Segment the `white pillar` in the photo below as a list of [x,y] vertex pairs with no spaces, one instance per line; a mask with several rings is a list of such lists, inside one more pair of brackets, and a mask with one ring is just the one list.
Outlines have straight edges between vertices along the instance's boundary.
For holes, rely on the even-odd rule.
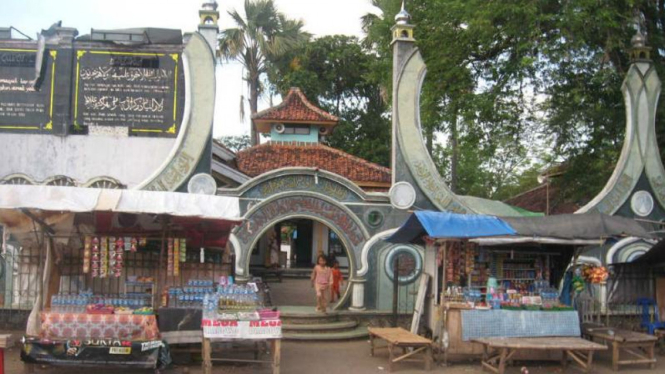
[[435,327],[437,318],[436,313],[436,294],[438,287],[437,281],[438,277],[437,275],[438,269],[436,258],[437,254],[436,247],[432,245],[426,245],[424,253],[424,259],[423,272],[431,276],[430,299],[426,299],[425,305],[425,309],[423,312],[423,316],[429,328],[432,329]]
[[365,279],[353,279],[350,280],[352,287],[352,306],[348,309],[355,311],[360,311],[365,310],[364,301],[364,285],[366,281]]

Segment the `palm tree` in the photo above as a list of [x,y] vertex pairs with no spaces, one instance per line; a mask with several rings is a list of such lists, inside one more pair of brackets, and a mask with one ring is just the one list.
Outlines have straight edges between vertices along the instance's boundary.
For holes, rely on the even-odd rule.
[[[222,30],[219,40],[220,54],[226,60],[234,59],[238,61],[244,66],[246,73],[245,79],[248,85],[251,114],[257,113],[257,101],[263,90],[261,83],[261,76],[266,73],[271,60],[280,55],[306,41],[310,38],[310,34],[303,31],[303,21],[288,19],[276,9],[273,0],[245,0],[244,7],[244,17],[236,10],[229,12],[237,27]],[[259,138],[253,123],[251,129],[251,144],[256,146],[259,142]]]

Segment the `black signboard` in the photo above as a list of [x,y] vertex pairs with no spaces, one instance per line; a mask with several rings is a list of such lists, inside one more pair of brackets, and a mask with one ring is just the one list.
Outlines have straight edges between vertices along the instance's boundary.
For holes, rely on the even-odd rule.
[[181,53],[164,53],[126,52],[106,50],[76,50],[77,59],[73,105],[74,130],[80,130],[94,126],[99,129],[105,127],[127,127],[130,136],[141,136],[145,135],[175,137],[178,132],[184,106],[184,77],[181,58]]
[[34,87],[36,50],[26,49],[20,49],[0,48],[0,131],[7,132],[39,132],[52,130],[53,106],[53,88],[55,80],[53,73],[57,59],[57,51],[49,51],[46,55],[44,78],[36,91]]
[[21,358],[24,362],[34,364],[46,364],[60,366],[97,366],[126,367],[148,369],[163,368],[169,365],[171,361],[168,347],[164,341],[125,341],[109,339],[68,340],[54,341],[47,341],[34,338],[27,338],[21,351]]

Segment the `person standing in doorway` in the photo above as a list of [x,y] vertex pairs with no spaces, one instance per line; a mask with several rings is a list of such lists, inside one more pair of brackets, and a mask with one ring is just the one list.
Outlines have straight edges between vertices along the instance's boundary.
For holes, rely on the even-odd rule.
[[331,295],[331,304],[337,300],[341,299],[340,288],[343,281],[343,276],[339,267],[339,263],[336,259],[331,270],[332,274]]
[[315,289],[317,302],[316,311],[327,313],[327,297],[326,293],[332,282],[332,271],[327,265],[325,256],[319,256],[317,259],[317,264],[314,268],[311,274],[311,279],[312,285]]

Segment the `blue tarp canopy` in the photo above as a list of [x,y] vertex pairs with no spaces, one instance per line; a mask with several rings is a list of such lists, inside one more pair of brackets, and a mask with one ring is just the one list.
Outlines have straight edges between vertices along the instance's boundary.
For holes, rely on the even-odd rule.
[[535,242],[555,244],[596,244],[608,238],[631,236],[643,238],[652,238],[651,234],[634,219],[597,213],[570,214],[540,217],[500,217],[484,215],[457,214],[448,212],[416,211],[407,220],[387,241],[394,243],[408,243],[421,244],[424,236],[439,239],[471,239],[482,244],[507,244],[521,242]]
[[503,219],[493,216],[449,213],[451,212],[417,211],[409,217],[405,223],[392,235],[386,240],[393,243],[412,243],[421,242],[422,236],[428,236],[434,238],[443,238],[458,239],[503,236],[516,235],[516,231],[507,223]]

